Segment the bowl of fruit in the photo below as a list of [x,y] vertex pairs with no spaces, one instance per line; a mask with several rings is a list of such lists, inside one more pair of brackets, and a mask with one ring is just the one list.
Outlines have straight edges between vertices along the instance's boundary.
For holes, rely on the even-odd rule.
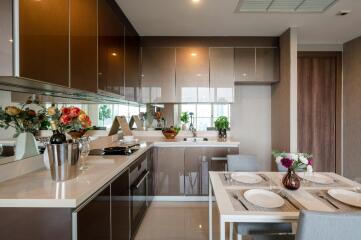
[[180,129],[181,128],[172,126],[168,128],[163,128],[162,132],[165,138],[168,139],[174,139],[176,137],[180,130]]

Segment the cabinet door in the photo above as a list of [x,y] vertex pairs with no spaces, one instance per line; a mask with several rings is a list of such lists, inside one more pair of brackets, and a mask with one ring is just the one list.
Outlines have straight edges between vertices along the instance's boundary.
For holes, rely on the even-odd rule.
[[210,171],[227,171],[227,155],[234,154],[239,154],[239,148],[234,147],[230,148],[218,147],[220,148],[216,148],[210,149],[209,155],[210,154],[211,154],[210,163]]
[[256,69],[256,52],[255,48],[236,48],[235,51],[235,81],[238,82],[254,82],[256,78],[255,79]]
[[13,67],[13,34],[12,30],[13,26],[13,16],[12,12],[13,12],[12,0],[2,0],[0,3],[0,76],[12,76],[13,74],[12,65]]
[[19,31],[20,63],[20,76],[60,85],[65,86],[69,86],[69,1],[60,0],[44,1],[37,1],[19,0]]
[[155,190],[154,186],[155,182],[155,177],[154,158],[154,154],[156,154],[156,150],[155,152],[153,148],[151,149],[149,149],[147,153],[147,159],[148,169],[150,172],[148,179],[148,183],[147,181],[148,187],[147,191],[148,193],[148,197],[147,201],[148,205],[149,206],[155,195]]
[[98,69],[98,83],[99,89],[120,95],[124,95],[124,26],[118,15],[120,10],[117,4],[112,0],[100,0],[98,3]]
[[112,230],[112,239],[123,240],[130,240],[130,202],[129,179],[129,169],[123,173],[118,177],[111,183],[111,208]]
[[210,102],[209,76],[209,48],[176,48],[176,97],[178,102]]
[[270,83],[279,81],[279,49],[277,48],[257,48],[256,51],[256,81],[261,82],[270,82]]
[[185,163],[185,195],[208,195],[208,174],[209,152],[208,153],[209,148],[196,148],[193,147],[185,149],[185,155],[184,159]]
[[97,91],[97,17],[97,0],[72,0],[70,3],[71,14],[70,29],[71,64],[70,87],[95,92]]
[[155,191],[156,195],[175,196],[180,195],[184,195],[184,148],[172,147],[166,147],[164,148],[157,148],[157,158],[155,161]]
[[78,240],[109,240],[111,236],[110,231],[111,231],[110,202],[110,185],[80,210],[77,214],[77,234]]
[[133,101],[138,101],[139,94],[140,88],[140,40],[138,34],[126,28],[125,29],[125,80],[124,78],[125,84],[125,96],[126,100]]
[[228,103],[234,101],[234,48],[210,48],[210,84],[211,102],[215,102]]
[[166,48],[146,47],[142,49],[142,103],[167,103],[176,102],[175,93],[175,48]]

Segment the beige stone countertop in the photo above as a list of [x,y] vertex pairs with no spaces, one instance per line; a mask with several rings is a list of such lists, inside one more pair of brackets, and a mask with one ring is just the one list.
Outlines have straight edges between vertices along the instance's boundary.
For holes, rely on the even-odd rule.
[[64,208],[76,208],[95,193],[102,187],[131,164],[135,160],[150,148],[152,147],[152,143],[141,143],[140,149],[130,156],[89,156],[86,161],[88,169],[80,173],[80,175],[74,179],[63,182],[56,182],[51,179],[50,171],[43,169],[12,179],[0,183],[0,207],[41,207]]

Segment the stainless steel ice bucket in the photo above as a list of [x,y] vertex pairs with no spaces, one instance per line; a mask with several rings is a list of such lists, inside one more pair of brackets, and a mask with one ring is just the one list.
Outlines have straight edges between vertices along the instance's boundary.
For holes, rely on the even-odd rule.
[[48,144],[47,147],[49,158],[50,169],[52,178],[55,181],[65,181],[74,178],[78,175],[79,169],[79,163],[80,149],[78,143],[66,143],[62,144]]

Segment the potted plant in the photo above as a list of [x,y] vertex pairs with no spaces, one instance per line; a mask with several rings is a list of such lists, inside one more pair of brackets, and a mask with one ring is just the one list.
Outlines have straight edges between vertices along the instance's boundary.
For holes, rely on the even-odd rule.
[[219,140],[226,140],[227,136],[227,130],[229,127],[229,122],[228,118],[224,116],[219,116],[221,117],[218,117],[214,123],[215,123],[215,127],[218,131]]
[[287,171],[282,180],[284,187],[290,190],[297,190],[300,186],[301,182],[299,176],[295,173],[298,171],[306,171],[312,174],[313,170],[312,163],[313,165],[313,158],[311,154],[305,153],[288,153],[284,152],[274,151],[273,154],[276,160],[277,165],[284,167]]
[[[38,132],[42,123],[46,118],[45,109],[36,102],[29,100],[24,104],[20,107],[12,106],[8,106],[4,109],[0,108],[0,128],[8,129],[9,128],[15,128],[15,133],[13,137],[16,138],[16,142],[15,159],[18,160],[29,157],[34,156],[39,154],[39,153],[34,135]],[[37,111],[32,109],[31,109],[31,104],[41,109]]]
[[106,119],[110,119],[111,117],[111,109],[106,105],[101,105],[99,109],[99,114],[98,119],[102,121],[102,126],[104,126],[104,123]]
[[190,120],[190,117],[188,112],[182,112],[180,118],[181,123],[182,121],[182,130],[186,130],[186,124],[188,124]]

